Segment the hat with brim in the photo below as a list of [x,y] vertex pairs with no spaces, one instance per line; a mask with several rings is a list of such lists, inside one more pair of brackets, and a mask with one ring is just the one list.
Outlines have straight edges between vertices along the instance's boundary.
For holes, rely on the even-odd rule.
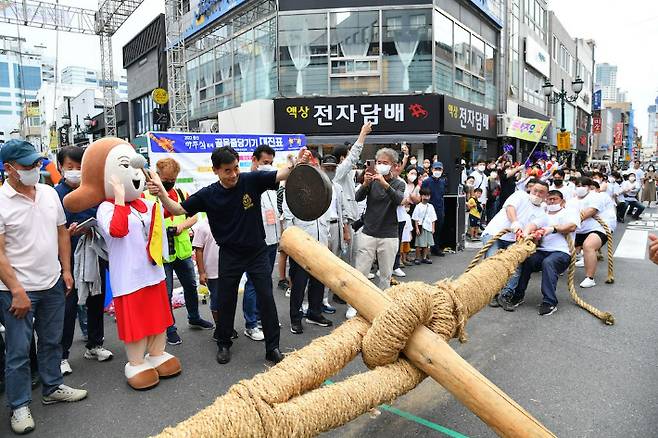
[[4,162],[15,162],[23,166],[30,166],[45,158],[42,155],[38,153],[31,143],[21,140],[12,139],[4,144],[0,150],[0,160]]

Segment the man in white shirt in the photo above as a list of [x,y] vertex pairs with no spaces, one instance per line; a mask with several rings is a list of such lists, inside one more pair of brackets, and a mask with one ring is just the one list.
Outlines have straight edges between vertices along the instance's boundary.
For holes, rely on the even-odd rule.
[[565,170],[560,169],[553,172],[553,183],[550,187],[550,190],[557,190],[561,192],[563,196],[563,199],[567,202],[575,196],[575,188],[574,184],[569,181],[565,181]]
[[637,178],[635,173],[631,172],[624,176],[626,180],[622,185],[622,191],[624,194],[624,200],[626,204],[626,210],[624,216],[629,213],[635,220],[639,220],[641,215],[645,211],[645,206],[639,202],[638,197],[642,186],[641,179]]
[[522,301],[532,273],[542,271],[541,291],[543,296],[542,303],[539,308],[538,313],[543,316],[553,314],[557,309],[557,301],[556,291],[559,275],[568,269],[571,258],[569,247],[565,236],[569,235],[574,239],[574,232],[580,223],[578,211],[566,208],[563,194],[557,190],[550,190],[546,199],[546,206],[547,214],[542,218],[537,218],[535,225],[542,228],[544,235],[540,242],[536,253],[532,255],[523,263],[519,280],[514,296],[501,298],[502,307],[510,312],[515,310],[514,302]]
[[[522,232],[531,224],[543,217],[545,213],[541,205],[548,193],[548,185],[545,181],[534,180],[529,193],[518,191],[508,198],[500,211],[492,218],[482,234],[482,241],[485,245],[490,239],[504,229],[511,229],[512,231],[502,236],[487,252],[487,257],[491,256],[501,249],[507,248],[516,241],[516,235]],[[520,269],[517,269],[500,294],[512,296],[518,283]],[[490,307],[499,307],[500,305],[497,294],[490,303]],[[523,300],[511,303],[515,307],[521,304]]]
[[65,297],[72,289],[70,234],[66,227],[66,217],[57,193],[52,187],[39,183],[42,158],[30,143],[20,140],[10,140],[0,148],[0,161],[4,162],[7,179],[0,192],[0,310],[5,330],[6,354],[5,377],[7,402],[12,412],[11,426],[14,433],[23,434],[35,429],[29,406],[31,402],[30,343],[36,328],[39,370],[42,383],[42,404],[81,400],[87,396],[87,391],[74,389],[64,385],[60,365],[62,350],[60,342],[63,330]]
[[[483,211],[486,210],[486,205],[488,194],[488,178],[485,173],[486,167],[486,162],[483,160],[479,160],[475,169],[470,175],[474,178],[474,184],[473,188],[475,189],[479,188],[482,189],[482,194],[479,198]],[[487,221],[491,218],[487,218],[486,217]]]
[[635,160],[634,163],[634,168],[629,171],[629,175],[631,173],[635,175],[636,176],[636,180],[641,184],[644,178],[645,173],[643,169],[641,169],[641,163],[639,160]]

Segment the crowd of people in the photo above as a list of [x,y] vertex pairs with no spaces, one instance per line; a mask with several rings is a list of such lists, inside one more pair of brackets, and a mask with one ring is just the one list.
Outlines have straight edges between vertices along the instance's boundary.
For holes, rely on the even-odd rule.
[[[145,370],[157,370],[162,378],[162,363],[178,359],[164,351],[165,344],[181,345],[172,306],[175,275],[183,289],[188,325],[194,329],[211,331],[217,345],[216,362],[229,364],[233,342],[239,335],[234,323],[241,278],[246,275],[243,298],[244,336],[264,343],[267,361],[281,362],[279,313],[273,295],[273,269],[278,259],[278,285],[289,298],[288,316],[291,334],[303,334],[305,323],[329,328],[338,305],[345,305],[345,318],[353,318],[358,313],[278,248],[283,230],[296,225],[385,290],[406,275],[404,269],[433,263],[445,254],[442,236],[448,180],[439,156],[419,161],[404,144],[399,150],[380,148],[372,158],[362,157],[365,142],[373,127],[366,122],[354,144],[341,145],[322,157],[305,149],[282,166],[274,167],[275,152],[270,146],[260,146],[253,152],[251,172],[240,172],[238,153],[228,146],[216,149],[210,158],[218,181],[190,195],[176,184],[181,165],[172,157],[159,160],[141,185],[125,187],[116,178],[104,181],[113,191],[113,197],[86,209],[66,209],[66,197],[81,190],[84,149],[73,146],[60,149],[56,159],[63,178],[54,188],[39,182],[42,156],[26,141],[12,140],[0,149],[7,176],[0,190],[0,317],[5,336],[0,336],[0,365],[5,371],[0,379],[11,413],[11,427],[17,434],[28,433],[36,427],[29,408],[32,389],[41,384],[43,404],[84,400],[88,391],[64,385],[63,376],[73,372],[69,359],[77,319],[85,335],[84,359],[105,362],[115,355],[104,346],[104,312],[108,290],[112,289],[117,305],[119,338],[126,343],[126,377],[133,388],[141,389],[134,377]],[[462,163],[460,182],[466,199],[467,239],[485,243],[506,229],[510,230],[489,249],[488,256],[527,235],[539,241],[538,251],[523,263],[489,305],[513,312],[522,303],[532,274],[541,271],[542,316],[557,311],[557,282],[571,261],[570,236],[578,254],[577,266],[584,268],[583,288],[595,287],[599,251],[609,238],[601,222],[612,232],[629,216],[640,219],[647,203],[656,202],[656,173],[653,164],[643,170],[639,161],[626,171],[615,168],[569,168],[554,157],[516,164],[506,153],[496,160]],[[296,217],[288,204],[285,181],[297,163],[312,165],[332,182],[332,204],[318,219],[310,221]],[[149,247],[160,207],[165,231],[162,264],[137,265],[125,238]],[[166,300],[164,311],[145,319],[155,328],[138,333],[129,320],[137,317],[135,289]],[[209,288],[212,322],[202,318],[199,310],[198,285]],[[651,237],[649,257],[658,265],[658,239]],[[117,163],[128,170],[130,160],[123,156]],[[127,200],[125,190],[132,190],[139,199]],[[131,224],[142,224],[134,234]]]

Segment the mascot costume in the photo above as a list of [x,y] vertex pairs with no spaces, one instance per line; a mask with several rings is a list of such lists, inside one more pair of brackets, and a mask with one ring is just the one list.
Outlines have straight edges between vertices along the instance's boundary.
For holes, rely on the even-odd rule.
[[125,344],[128,362],[125,366],[125,375],[130,386],[139,390],[150,389],[158,384],[160,378],[173,377],[181,373],[181,365],[178,359],[165,351],[166,339],[166,328],[173,323],[165,283],[165,273],[162,265],[167,249],[163,212],[159,205],[141,198],[146,178],[143,170],[131,167],[131,161],[137,154],[133,147],[121,139],[109,137],[93,142],[84,154],[82,162],[82,178],[80,187],[64,198],[64,205],[69,211],[77,212],[98,205],[97,220],[100,231],[106,241],[109,255],[110,277],[117,322],[118,336]]

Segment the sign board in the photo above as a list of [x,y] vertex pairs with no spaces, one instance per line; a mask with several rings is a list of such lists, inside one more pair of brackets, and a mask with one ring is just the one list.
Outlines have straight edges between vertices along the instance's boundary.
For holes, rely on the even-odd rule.
[[154,102],[159,105],[165,105],[169,102],[169,97],[168,93],[165,89],[161,88],[156,88],[152,91],[151,95]]
[[496,112],[447,96],[443,96],[443,112],[441,132],[457,134],[463,134],[469,136],[483,138],[497,138],[496,123]]
[[558,131],[557,136],[557,147],[558,151],[568,151],[571,149],[571,145],[570,132],[568,131]]
[[530,37],[526,37],[525,42],[525,61],[545,77],[550,77],[550,57],[547,51],[540,44]]
[[280,133],[331,134],[348,134],[357,135],[364,122],[372,122],[377,133],[439,133],[440,109],[440,95],[389,95],[385,96],[282,98],[274,100],[275,132]]
[[201,30],[224,15],[247,1],[248,0],[199,0],[197,8],[194,14],[191,25],[183,31],[181,37],[185,39]]
[[502,18],[502,4],[500,1],[490,0],[470,0],[472,4],[480,10],[486,15],[500,27],[503,25]]
[[155,107],[157,108],[153,108],[153,123],[156,125],[160,125],[160,129],[165,129],[169,123],[170,119],[169,112],[163,108]]
[[40,116],[40,108],[37,104],[36,106],[27,106],[26,109],[26,116],[29,117],[36,117]]
[[168,157],[173,158],[181,165],[181,171],[177,181],[180,186],[191,193],[218,180],[212,169],[211,154],[216,147],[230,146],[239,154],[240,171],[249,171],[251,166],[251,158],[254,151],[259,145],[270,145],[275,151],[274,167],[280,167],[285,166],[288,154],[296,154],[306,143],[306,138],[302,135],[288,135],[266,134],[253,135],[243,134],[195,133],[159,132],[148,132],[147,136],[148,140],[148,153],[151,167],[154,167],[159,159]]
[[600,116],[593,116],[592,121],[592,132],[595,133],[601,133],[602,127],[602,120]]
[[614,133],[614,145],[617,146],[621,146],[623,143],[623,123],[620,122],[615,124]]
[[542,138],[546,129],[549,125],[550,121],[535,119],[531,119],[520,117],[510,117],[509,124],[506,132],[506,136],[520,139],[532,142],[539,142]]
[[599,85],[595,85],[595,89],[593,93],[592,100],[592,111],[601,110],[602,102],[602,91]]

